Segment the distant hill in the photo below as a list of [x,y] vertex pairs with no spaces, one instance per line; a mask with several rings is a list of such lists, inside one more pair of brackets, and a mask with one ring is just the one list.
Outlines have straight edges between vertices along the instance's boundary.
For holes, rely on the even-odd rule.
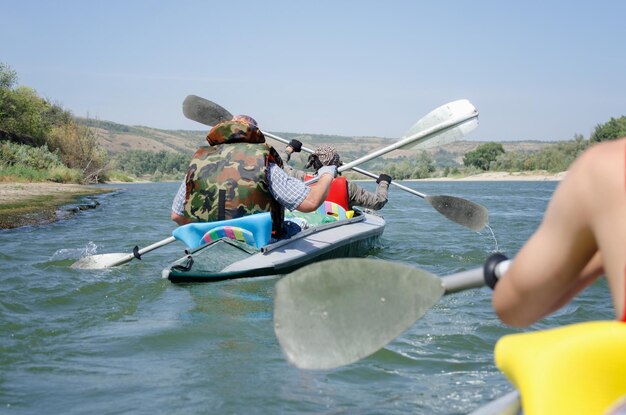
[[[139,150],[155,152],[167,151],[191,155],[199,145],[207,145],[205,140],[208,130],[164,130],[141,126],[128,126],[108,121],[104,121],[82,118],[78,118],[80,123],[94,128],[98,136],[98,143],[108,152],[112,155],[131,150]],[[334,145],[344,160],[353,160],[390,144],[397,140],[393,138],[371,137],[355,137],[299,133],[273,132],[273,134],[288,140],[294,138],[300,140],[307,147],[314,148],[322,144]],[[426,150],[437,161],[455,162],[461,165],[464,154],[475,149],[486,141],[459,141],[442,146]],[[555,143],[540,141],[501,141],[505,151],[537,151],[546,146]],[[396,150],[382,157],[391,160],[414,157],[420,150],[410,149],[408,150]],[[269,144],[282,148],[283,144],[272,139],[268,139]],[[306,160],[306,156],[302,154],[301,159]]]

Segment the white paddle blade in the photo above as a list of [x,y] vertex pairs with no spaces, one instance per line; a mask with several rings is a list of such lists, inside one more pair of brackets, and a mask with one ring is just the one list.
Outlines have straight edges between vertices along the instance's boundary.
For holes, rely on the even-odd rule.
[[325,261],[310,265],[294,272],[277,282],[275,290],[274,322],[276,335],[288,361],[296,367],[306,369],[330,369],[355,362],[377,351],[403,332],[431,308],[445,292],[440,279],[428,272],[398,263],[392,263],[380,260],[351,258]]
[[404,134],[403,139],[412,136],[450,119],[458,119],[469,118],[467,121],[435,136],[426,137],[421,140],[416,140],[404,148],[414,148],[424,149],[442,145],[459,140],[478,126],[478,111],[470,101],[466,99],[461,99],[441,106],[437,108],[418,121]]
[[131,261],[135,257],[131,254],[111,253],[109,254],[104,254],[88,256],[81,258],[71,265],[71,268],[86,269],[98,269],[107,268],[123,264]]
[[473,118],[435,137],[431,140],[427,140],[417,144],[414,148],[422,150],[438,147],[454,142],[458,141],[478,127],[478,118]]

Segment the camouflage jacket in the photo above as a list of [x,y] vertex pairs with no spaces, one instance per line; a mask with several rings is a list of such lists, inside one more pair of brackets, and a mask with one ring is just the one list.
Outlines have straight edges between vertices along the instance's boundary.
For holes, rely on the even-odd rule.
[[211,145],[199,148],[193,156],[187,172],[186,181],[185,216],[195,221],[214,221],[235,218],[268,211],[272,212],[273,225],[281,229],[284,210],[275,200],[270,193],[266,173],[270,161],[282,166],[280,159],[273,149],[265,143],[264,136],[256,127],[230,121],[218,125],[210,131],[207,140]]

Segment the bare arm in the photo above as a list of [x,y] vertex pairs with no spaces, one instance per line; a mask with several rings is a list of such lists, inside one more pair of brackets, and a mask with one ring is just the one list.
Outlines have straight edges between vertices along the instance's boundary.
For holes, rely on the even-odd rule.
[[626,243],[626,191],[624,185],[624,167],[626,140],[622,139],[594,147],[581,156],[573,165],[566,177],[555,192],[539,228],[519,252],[510,268],[496,287],[493,298],[494,309],[503,322],[516,326],[527,326],[544,317],[568,302],[578,293],[606,271],[617,315],[621,316],[624,302],[624,279]]
[[173,220],[177,225],[181,226],[192,222],[193,221],[189,218],[185,217],[174,212],[171,212],[171,220]]
[[334,177],[330,174],[323,174],[319,179],[316,184],[311,187],[311,190],[305,199],[297,208],[298,211],[305,212],[310,212],[314,211],[323,203],[327,196],[329,191],[330,185]]
[[270,191],[275,199],[288,210],[298,210],[304,212],[310,212],[316,210],[324,201],[328,193],[331,181],[336,174],[336,170],[335,166],[326,166],[319,170],[319,178],[316,184],[312,186],[308,186],[302,181],[290,176],[282,169],[272,163],[268,171],[268,176],[270,183]]

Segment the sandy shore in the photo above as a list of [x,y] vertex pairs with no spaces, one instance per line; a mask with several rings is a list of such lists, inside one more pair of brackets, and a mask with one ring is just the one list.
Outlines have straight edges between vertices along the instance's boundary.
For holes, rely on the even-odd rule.
[[0,183],[0,204],[14,203],[34,198],[34,197],[47,195],[52,196],[62,194],[84,194],[94,187],[75,184],[41,183]]
[[445,177],[441,178],[420,179],[417,181],[559,181],[563,179],[567,172],[554,173],[542,172],[487,172],[480,174],[471,176],[456,178]]

